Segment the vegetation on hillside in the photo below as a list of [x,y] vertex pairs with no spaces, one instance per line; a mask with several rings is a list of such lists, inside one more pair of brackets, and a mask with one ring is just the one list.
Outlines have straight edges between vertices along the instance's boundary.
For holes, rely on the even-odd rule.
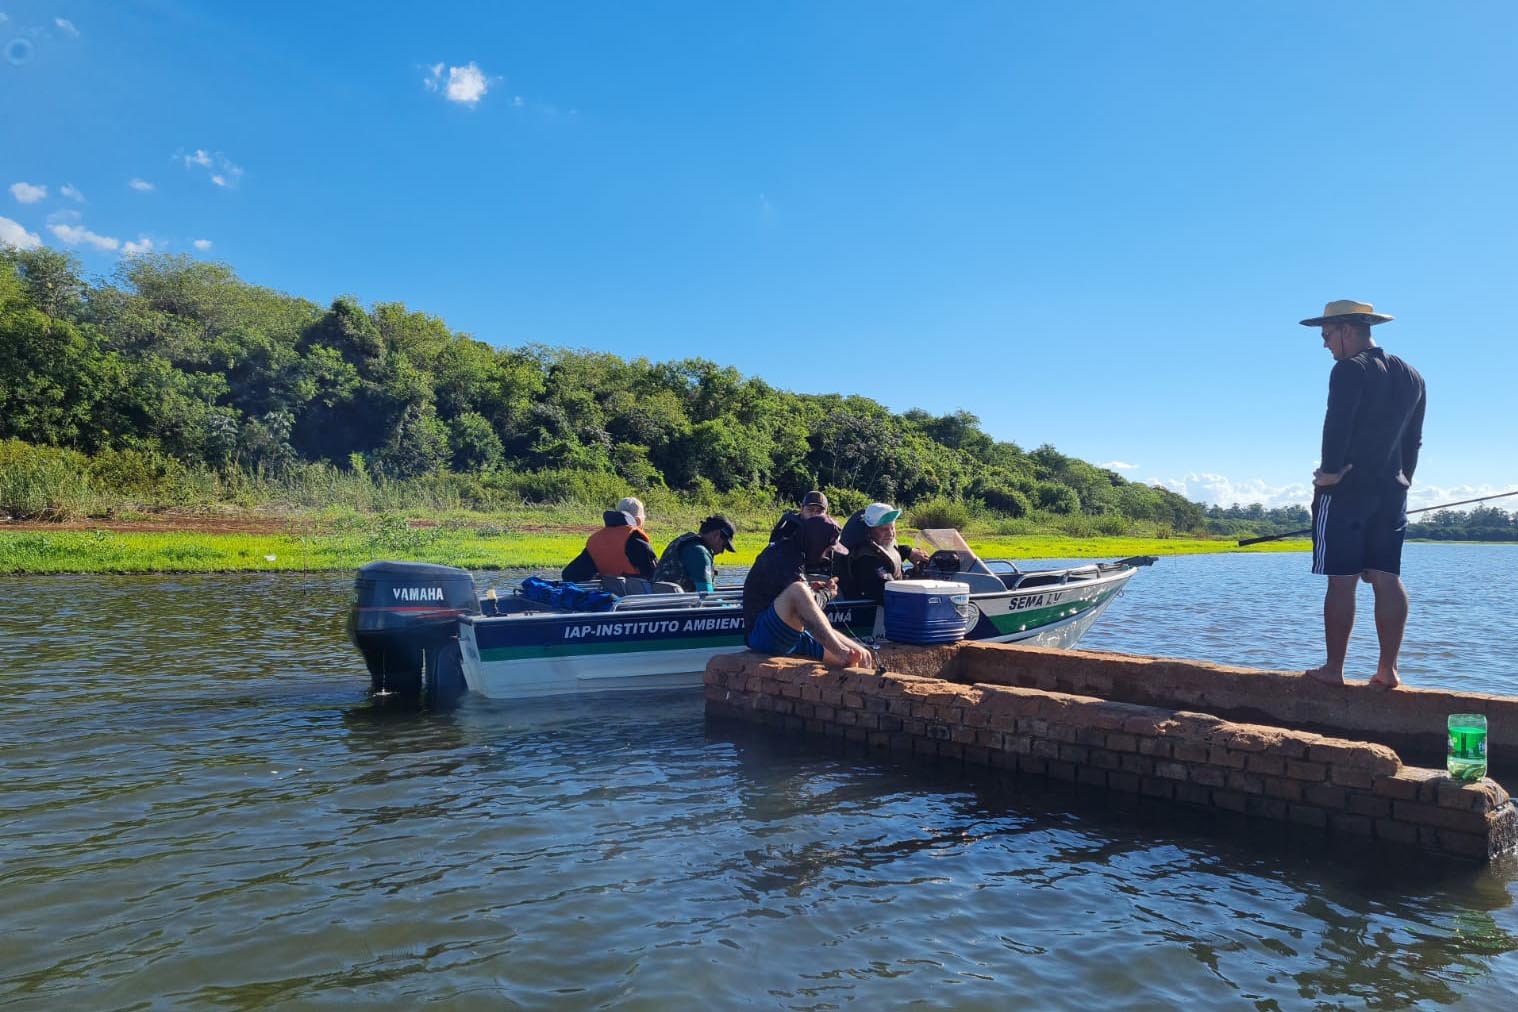
[[[236,499],[260,488],[360,490],[410,482],[441,483],[468,502],[614,499],[624,490],[675,489],[700,500],[744,492],[790,500],[812,486],[830,490],[842,510],[870,499],[1005,518],[1110,516],[1114,534],[1139,521],[1157,530],[1192,530],[1202,525],[1202,508],[1168,491],[1137,484],[1045,446],[1029,451],[986,435],[972,414],[894,413],[867,397],[789,393],[704,359],[663,362],[536,346],[497,348],[449,329],[441,319],[390,302],[367,308],[344,296],[326,307],[242,282],[226,266],[173,257],[131,256],[108,281],[87,282],[72,259],[46,248],[0,253],[0,439],[10,439],[10,464],[34,471],[30,481],[10,480],[1,507],[18,516],[40,515],[73,501],[139,492],[155,503]],[[49,464],[19,446],[77,451],[83,457]]]

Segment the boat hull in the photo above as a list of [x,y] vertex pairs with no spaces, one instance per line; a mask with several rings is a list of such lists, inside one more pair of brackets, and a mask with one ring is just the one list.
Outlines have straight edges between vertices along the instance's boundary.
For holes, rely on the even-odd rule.
[[[745,650],[741,610],[735,602],[702,606],[591,614],[469,615],[460,617],[459,642],[464,678],[470,691],[495,700],[590,692],[700,686],[707,663],[713,656]],[[1135,571],[1128,567],[1092,579],[1042,587],[970,595],[973,612],[966,639],[1071,648],[1118,595]],[[836,629],[869,641],[883,636],[882,608],[869,601],[838,601],[825,610]]]

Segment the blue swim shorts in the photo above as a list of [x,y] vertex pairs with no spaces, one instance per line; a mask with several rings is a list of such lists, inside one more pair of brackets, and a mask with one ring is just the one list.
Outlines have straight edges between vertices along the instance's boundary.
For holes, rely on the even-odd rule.
[[752,631],[745,637],[748,647],[757,652],[785,656],[789,655],[802,656],[821,661],[824,656],[824,647],[806,631],[795,631],[781,620],[772,605],[759,615]]
[[1313,574],[1334,576],[1358,575],[1367,569],[1399,575],[1401,553],[1407,526],[1405,489],[1381,493],[1357,492],[1337,492],[1330,488],[1319,494],[1313,503]]

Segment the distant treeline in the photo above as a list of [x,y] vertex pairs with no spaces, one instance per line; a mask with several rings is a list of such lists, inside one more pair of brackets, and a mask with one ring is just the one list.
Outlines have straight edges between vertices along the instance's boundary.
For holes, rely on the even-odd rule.
[[[1467,512],[1443,510],[1421,515],[1417,521],[1409,523],[1407,535],[1411,539],[1468,541],[1518,541],[1518,510],[1510,514],[1502,509],[1478,506]],[[1259,504],[1244,506],[1236,504],[1229,507],[1212,506],[1205,509],[1206,528],[1209,533],[1240,538],[1277,534],[1311,528],[1311,515],[1306,508],[1299,506],[1268,509]]]
[[[1203,527],[1204,508],[1169,491],[1132,482],[1044,445],[1030,451],[986,435],[973,414],[894,413],[865,396],[793,394],[704,359],[661,362],[537,346],[498,348],[449,329],[441,319],[389,302],[367,308],[344,296],[326,307],[243,282],[225,265],[164,256],[131,256],[108,281],[86,281],[73,258],[43,249],[0,251],[0,438],[107,458],[95,480],[138,481],[148,472],[187,468],[198,473],[275,475],[314,465],[398,481],[455,474],[535,497],[529,475],[557,476],[539,483],[544,498],[565,494],[565,475],[608,476],[629,489],[676,489],[700,498],[749,489],[789,499],[815,486],[834,491],[842,507],[878,497],[909,506],[934,500],[1001,517],[1110,517],[1115,533],[1135,523],[1182,532]],[[606,481],[581,483],[601,491]]]

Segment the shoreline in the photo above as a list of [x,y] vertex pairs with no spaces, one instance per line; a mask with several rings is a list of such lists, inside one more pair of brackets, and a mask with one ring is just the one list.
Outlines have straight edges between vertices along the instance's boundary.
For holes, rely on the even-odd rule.
[[[468,569],[559,569],[579,552],[593,526],[471,519],[382,519],[221,516],[153,517],[56,523],[38,522],[0,524],[0,575],[258,572],[322,572],[352,570],[377,559],[433,562]],[[1127,537],[1079,537],[1063,534],[1003,535],[971,528],[964,536],[976,553],[989,558],[1118,558],[1136,555],[1173,555],[1306,550],[1306,540],[1279,541],[1241,549],[1230,539]],[[750,565],[761,547],[758,523],[739,533],[737,551],[719,556],[719,567]],[[684,527],[672,519],[650,532],[659,550]],[[903,541],[915,532],[902,530]]]
[[[557,570],[579,553],[594,523],[546,523],[536,517],[482,515],[437,517],[162,514],[93,520],[0,522],[0,576],[351,571],[378,559],[432,562],[473,570]],[[1001,534],[972,525],[963,532],[968,543],[982,558],[1035,559],[1112,559],[1138,555],[1172,556],[1201,554],[1303,552],[1311,549],[1308,538],[1285,539],[1240,548],[1232,538],[1095,536],[1083,537],[1062,533]],[[718,557],[719,568],[752,564],[769,518],[740,517],[737,550]],[[690,518],[671,516],[649,531],[658,550],[681,531],[695,527]],[[1516,543],[1420,539],[1410,543],[1507,545]],[[916,530],[902,528],[902,539],[908,542]]]

